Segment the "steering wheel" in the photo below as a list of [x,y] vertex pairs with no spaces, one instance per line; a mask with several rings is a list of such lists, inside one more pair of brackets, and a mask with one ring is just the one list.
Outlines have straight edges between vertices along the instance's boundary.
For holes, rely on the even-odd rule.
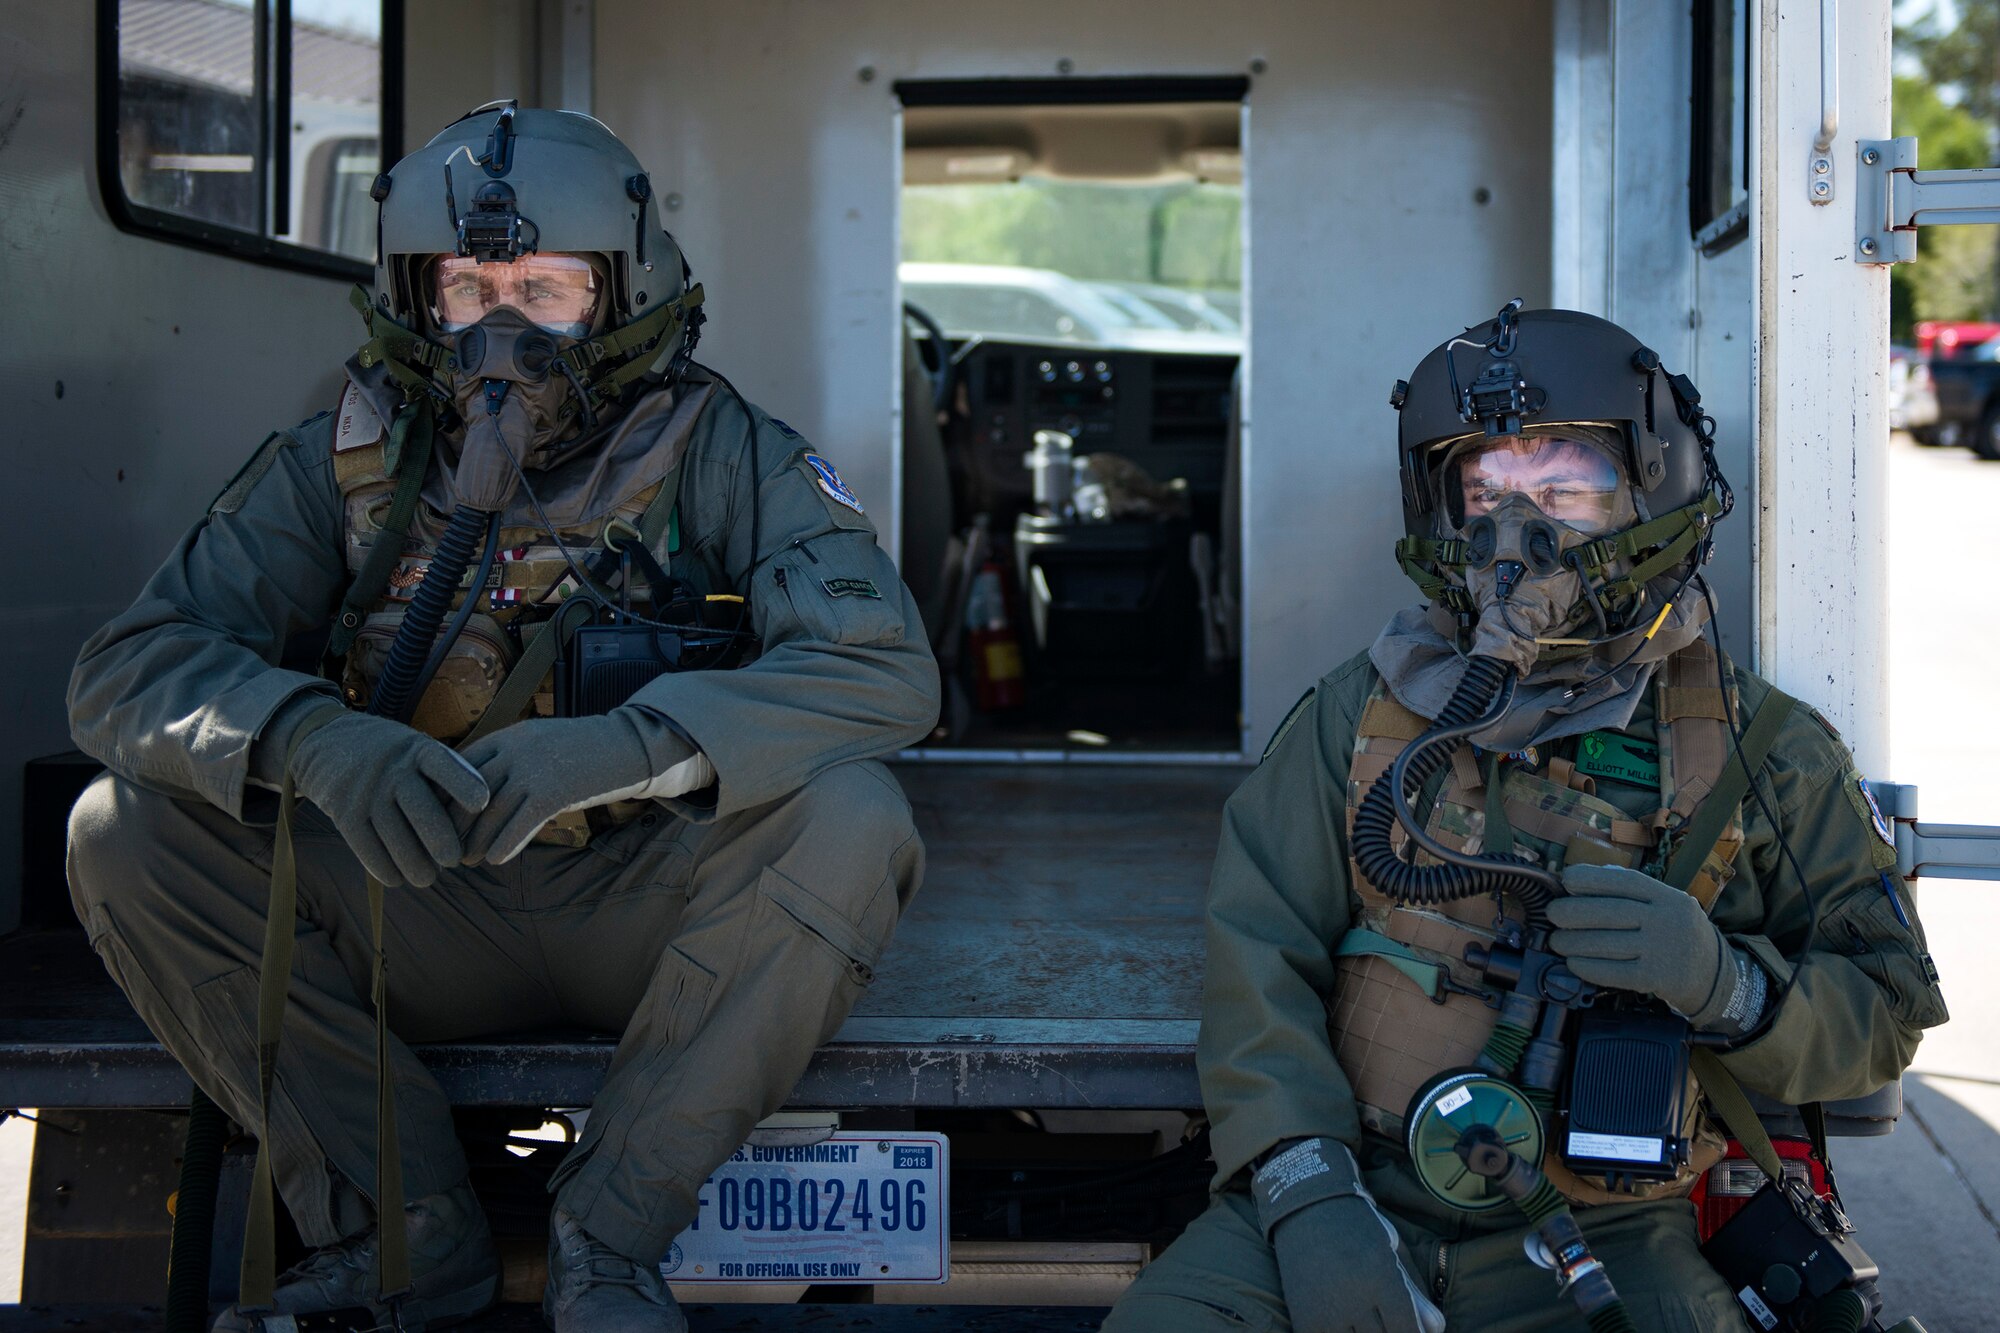
[[943,329],[933,317],[915,304],[905,301],[902,308],[905,318],[919,326],[926,333],[935,365],[929,369],[934,407],[942,412],[950,410],[950,394],[956,378],[957,365]]

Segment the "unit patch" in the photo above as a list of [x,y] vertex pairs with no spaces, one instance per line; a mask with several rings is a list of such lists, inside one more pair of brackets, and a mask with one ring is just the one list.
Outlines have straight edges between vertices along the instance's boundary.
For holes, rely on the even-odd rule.
[[869,580],[856,578],[821,579],[822,586],[830,597],[859,596],[880,601],[882,595],[875,583]]
[[1865,777],[1857,775],[1853,779],[1855,792],[1859,797],[1860,808],[1878,838],[1889,847],[1894,847],[1894,834],[1874,797]]
[[829,461],[814,453],[806,453],[802,459],[813,471],[820,487],[829,497],[858,513],[866,513],[862,505],[854,493],[842,480],[834,467]]
[[1614,732],[1593,731],[1581,736],[1574,765],[1577,772],[1592,778],[1608,779],[1633,785],[1658,789],[1660,785],[1659,747]]

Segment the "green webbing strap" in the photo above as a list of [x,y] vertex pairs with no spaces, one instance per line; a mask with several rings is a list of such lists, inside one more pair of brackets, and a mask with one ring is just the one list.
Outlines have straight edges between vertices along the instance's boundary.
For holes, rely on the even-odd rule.
[[[676,330],[705,299],[704,288],[696,283],[677,300],[666,303],[648,315],[598,337],[589,338],[565,350],[559,357],[581,376],[606,360],[614,359],[629,351],[663,339]],[[625,375],[628,365],[616,375],[607,377],[603,382],[618,388],[637,375]]]
[[1774,1184],[1782,1179],[1782,1165],[1769,1135],[1740,1085],[1713,1049],[1695,1046],[1690,1053],[1690,1066],[1704,1093],[1726,1128]]
[[1512,856],[1515,843],[1514,830],[1506,815],[1504,785],[1500,767],[1503,756],[1497,752],[1487,752],[1483,773],[1486,790],[1485,826],[1482,841],[1484,854],[1502,858]]
[[[1681,839],[1666,871],[1665,882],[1686,891],[1750,788],[1753,773],[1760,768],[1797,702],[1774,687],[1758,708],[1733,755],[1734,763],[1725,765],[1714,790],[1703,801]],[[1737,1080],[1711,1048],[1695,1047],[1690,1056],[1691,1069],[1725,1127],[1773,1183],[1781,1179],[1782,1166],[1769,1135]]]
[[333,658],[343,657],[351,647],[370,609],[379,600],[402,554],[404,543],[417,507],[432,450],[434,434],[434,413],[428,401],[406,404],[396,416],[383,457],[395,456],[398,485],[389,511],[357,575],[348,588],[328,639],[327,654]]
[[258,1148],[253,1171],[240,1272],[240,1302],[248,1308],[270,1308],[275,1285],[275,1209],[271,1155],[270,1103],[286,1005],[297,919],[297,880],[293,830],[296,795],[291,763],[304,739],[348,710],[337,704],[304,718],[293,735],[287,757],[274,845],[270,892],[260,973],[257,1026],[259,1115]]
[[385,1305],[390,1298],[409,1292],[413,1285],[408,1250],[404,1186],[395,1111],[394,1084],[388,1043],[386,957],[384,947],[385,886],[371,875],[367,877],[373,956],[371,999],[375,1011],[377,1103],[377,1169],[375,1193],[378,1236],[378,1291]]
[[[461,750],[519,717],[552,667],[571,634],[569,609],[588,602],[578,598],[562,603],[555,613],[525,645],[521,656],[496,691],[482,717],[459,745]],[[660,487],[635,525],[644,546],[652,547],[667,528],[677,503],[685,455],[662,480]]]
[[1372,956],[1382,958],[1422,988],[1428,997],[1436,999],[1440,990],[1442,966],[1423,958],[1408,947],[1374,931],[1360,927],[1351,927],[1342,937],[1334,951],[1336,957]]
[[1706,796],[1685,829],[1668,864],[1664,878],[1667,883],[1684,891],[1689,888],[1751,787],[1752,774],[1760,769],[1778,734],[1796,706],[1796,701],[1774,687],[1759,707],[1731,757],[1734,762],[1726,763],[1711,793]]
[[518,718],[528,706],[540,684],[555,664],[559,651],[573,632],[569,625],[571,607],[590,605],[585,599],[576,598],[560,604],[554,614],[525,645],[522,654],[496,691],[478,722],[458,745],[460,751]]

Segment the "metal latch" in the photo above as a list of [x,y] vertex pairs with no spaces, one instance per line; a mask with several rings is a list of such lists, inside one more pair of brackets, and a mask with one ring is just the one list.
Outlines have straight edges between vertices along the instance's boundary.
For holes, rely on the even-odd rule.
[[1924,225],[2000,224],[2000,168],[1919,172],[1917,165],[1918,139],[1907,136],[1893,139],[1857,141],[1857,262],[1875,264],[1909,262],[1916,258],[1918,226]]
[[1917,787],[1872,781],[1868,786],[1885,818],[1892,821],[1898,873],[1906,880],[1920,877],[1986,880],[2000,880],[2000,827],[1983,825],[1928,824],[1917,819]]

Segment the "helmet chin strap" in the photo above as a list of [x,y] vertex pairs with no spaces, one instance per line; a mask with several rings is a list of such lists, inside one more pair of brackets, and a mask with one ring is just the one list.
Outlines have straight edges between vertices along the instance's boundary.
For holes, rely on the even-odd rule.
[[[586,430],[651,370],[655,357],[650,354],[679,337],[684,343],[700,325],[705,292],[698,282],[648,314],[608,332],[576,339],[560,338],[549,367],[563,376]],[[468,374],[476,382],[480,377],[462,364],[456,348],[402,325],[374,305],[366,289],[357,285],[349,296],[371,335],[356,352],[361,367],[383,366],[411,401],[428,394],[440,407],[452,407],[457,380]],[[670,374],[686,364],[686,357],[677,357]]]

